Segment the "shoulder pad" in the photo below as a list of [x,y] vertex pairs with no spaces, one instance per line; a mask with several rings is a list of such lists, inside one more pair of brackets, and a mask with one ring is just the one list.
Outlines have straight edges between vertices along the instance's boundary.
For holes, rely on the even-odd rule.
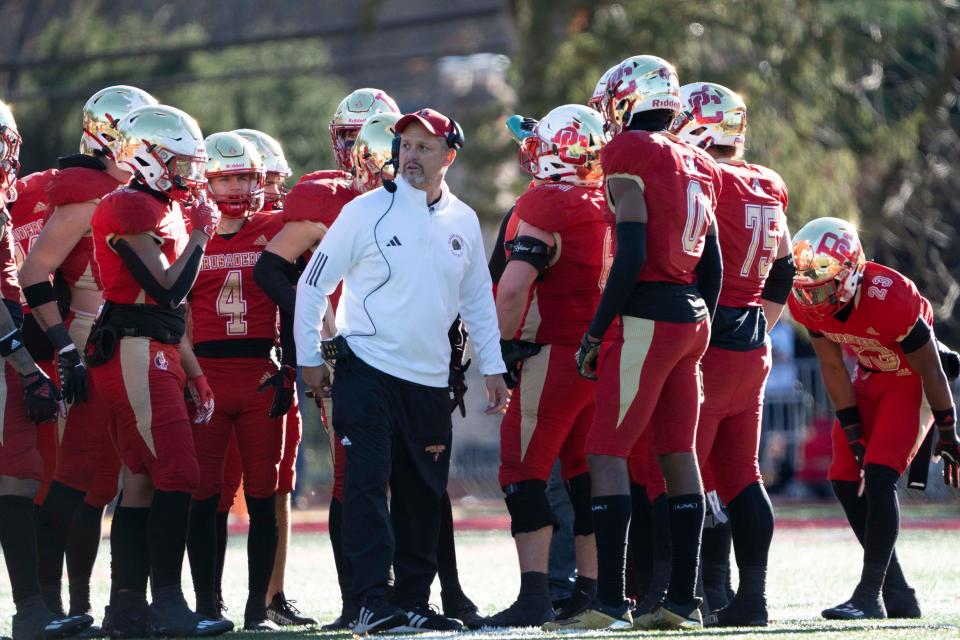
[[[514,214],[520,220],[550,233],[558,232],[576,224],[591,219],[593,212],[591,208],[601,211],[603,199],[601,190],[560,183],[541,184],[521,195],[516,202]],[[594,199],[593,195],[599,195]]]
[[80,203],[103,198],[107,194],[115,190],[121,183],[104,171],[83,167],[71,167],[61,170],[53,180],[47,185],[47,197],[52,207],[75,203]]
[[154,231],[166,215],[167,209],[164,203],[147,193],[129,188],[120,188],[107,195],[97,206],[92,219],[92,225],[108,234],[121,235],[142,233]]
[[343,206],[355,198],[357,194],[353,191],[351,182],[337,178],[331,179],[327,178],[298,182],[286,196],[283,210],[281,212],[284,222],[301,221],[320,223],[327,227],[331,226],[339,214]]
[[[653,142],[653,138],[648,132],[638,131],[626,131],[615,136],[601,151],[601,162],[603,170],[605,176],[626,175],[639,176],[652,165],[650,161],[660,154],[654,148],[660,146]],[[644,147],[641,151],[640,147]]]
[[48,207],[46,188],[49,183],[58,173],[56,169],[50,169],[45,171],[33,173],[19,179],[16,184],[18,195],[17,199],[8,205],[10,217],[15,227],[32,218],[38,207],[42,208],[45,213]]
[[868,263],[863,274],[861,297],[861,305],[869,314],[870,321],[881,335],[901,339],[910,331],[921,313],[923,299],[913,281],[895,270],[876,263]]
[[304,174],[298,181],[297,183],[314,180],[344,180],[342,181],[352,182],[352,177],[350,173],[338,170],[320,170]]

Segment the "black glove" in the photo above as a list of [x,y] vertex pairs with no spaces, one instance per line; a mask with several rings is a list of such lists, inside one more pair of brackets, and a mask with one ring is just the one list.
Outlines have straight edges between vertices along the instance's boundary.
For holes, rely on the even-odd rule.
[[66,411],[61,394],[52,380],[42,371],[42,370],[38,369],[30,374],[20,376],[21,385],[23,390],[28,418],[36,424],[55,421],[60,414],[65,415]]
[[460,413],[462,417],[466,417],[465,403],[464,400],[468,388],[465,381],[465,374],[473,360],[467,360],[465,363],[456,365],[451,363],[448,383],[451,396],[451,414],[459,408]]
[[960,378],[960,355],[938,340],[937,345],[940,359],[943,370],[948,379],[952,381]]
[[511,389],[515,388],[517,383],[517,378],[519,374],[519,366],[522,361],[538,354],[541,350],[541,346],[532,342],[521,340],[500,340],[502,357],[506,368],[506,373],[503,374],[507,387]]
[[87,370],[79,350],[72,343],[58,354],[57,359],[59,376],[64,400],[71,405],[86,402],[88,398],[88,385]]
[[589,334],[585,333],[581,341],[581,344],[575,358],[578,371],[581,376],[588,379],[593,380],[597,379],[596,371],[597,363],[601,345],[599,341],[595,342],[589,339]]
[[941,430],[934,451],[934,456],[942,458],[943,464],[944,483],[955,488],[960,488],[960,443],[955,432],[951,431]]
[[269,418],[279,418],[287,414],[291,407],[295,388],[296,373],[293,367],[281,364],[275,373],[265,378],[257,389],[258,393],[272,388],[274,393],[272,403],[268,414]]
[[862,428],[860,424],[852,424],[842,427],[848,443],[849,448],[861,470],[863,469],[866,452],[866,448],[863,439]]

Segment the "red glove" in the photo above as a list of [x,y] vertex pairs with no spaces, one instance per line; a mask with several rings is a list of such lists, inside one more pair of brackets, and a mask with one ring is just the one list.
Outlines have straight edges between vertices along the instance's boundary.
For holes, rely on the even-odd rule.
[[221,217],[221,213],[217,207],[216,203],[207,200],[206,193],[202,191],[197,197],[194,204],[189,210],[189,215],[193,231],[194,230],[200,231],[212,238],[215,233]]
[[205,376],[202,375],[189,379],[187,386],[192,399],[196,407],[196,414],[194,420],[194,424],[205,424],[209,423],[214,411],[214,394]]

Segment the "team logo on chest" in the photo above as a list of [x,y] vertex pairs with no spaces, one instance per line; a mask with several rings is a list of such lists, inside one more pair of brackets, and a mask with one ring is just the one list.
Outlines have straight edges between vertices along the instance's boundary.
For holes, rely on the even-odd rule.
[[451,253],[456,257],[462,257],[464,250],[464,242],[462,237],[458,234],[455,233],[450,235],[448,241],[448,245]]

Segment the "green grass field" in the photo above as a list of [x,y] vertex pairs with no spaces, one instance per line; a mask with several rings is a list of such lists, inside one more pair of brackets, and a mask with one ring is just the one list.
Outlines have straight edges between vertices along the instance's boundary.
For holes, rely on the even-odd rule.
[[[957,531],[904,530],[897,547],[908,577],[917,589],[925,615],[922,621],[885,621],[868,624],[846,624],[823,621],[819,615],[821,609],[847,599],[858,578],[860,553],[852,534],[842,528],[780,529],[774,536],[768,590],[773,624],[760,630],[709,630],[684,633],[688,636],[764,638],[772,640],[815,637],[880,640],[895,639],[960,638],[960,572],[956,565]],[[466,591],[484,612],[491,613],[511,603],[520,584],[512,542],[507,532],[458,534],[458,552],[461,578]],[[287,593],[302,610],[326,622],[338,614],[339,600],[332,556],[326,534],[295,535],[288,568]],[[230,618],[241,624],[246,585],[245,537],[233,536],[228,552],[224,583]],[[94,574],[94,612],[99,618],[109,593],[109,548],[105,540]],[[0,582],[0,634],[9,635],[12,610],[8,580]],[[471,638],[528,638],[549,636],[535,630],[496,633],[470,632]],[[270,635],[280,640],[295,636],[350,637],[346,634],[297,631]],[[651,636],[664,634],[649,632],[616,635]],[[185,566],[184,586],[192,584]],[[439,603],[439,586],[435,585],[434,598]],[[596,637],[612,635],[599,632]]]

